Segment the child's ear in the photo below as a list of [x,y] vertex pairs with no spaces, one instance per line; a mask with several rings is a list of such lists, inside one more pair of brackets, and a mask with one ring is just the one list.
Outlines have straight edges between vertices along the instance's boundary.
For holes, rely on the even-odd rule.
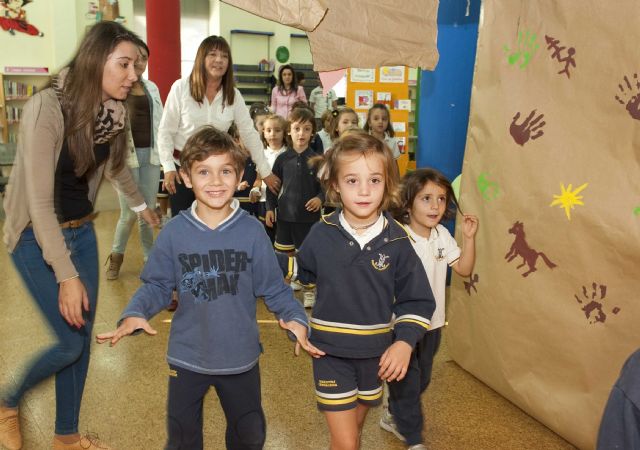
[[187,187],[191,189],[193,188],[188,172],[186,171],[181,167],[179,170],[179,174],[182,179]]
[[339,195],[340,191],[339,187],[337,183],[333,183],[332,186],[335,191],[336,191]]

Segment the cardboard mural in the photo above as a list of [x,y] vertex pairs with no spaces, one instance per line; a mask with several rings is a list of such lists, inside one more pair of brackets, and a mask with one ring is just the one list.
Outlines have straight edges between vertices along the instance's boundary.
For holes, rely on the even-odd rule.
[[576,446],[586,449],[594,449],[600,420],[608,395],[626,358],[640,346],[640,130],[640,47],[634,37],[640,37],[637,25],[640,9],[636,0],[620,0],[614,4],[592,0],[576,1],[568,0],[511,1],[485,0],[482,5],[469,127],[461,183],[462,210],[480,216],[475,273],[468,278],[453,277],[448,315],[447,342],[454,361]]
[[330,71],[349,67],[370,68],[382,66],[399,66],[420,67],[426,70],[433,70],[438,62],[437,40],[437,24],[438,0],[271,0],[258,2],[247,0],[223,0],[227,3],[264,18],[307,31],[315,71]]

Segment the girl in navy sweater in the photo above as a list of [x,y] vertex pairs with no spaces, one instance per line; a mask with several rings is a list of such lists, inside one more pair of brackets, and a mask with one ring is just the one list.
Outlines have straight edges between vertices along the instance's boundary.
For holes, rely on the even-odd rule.
[[326,194],[331,201],[340,202],[343,206],[313,226],[294,258],[279,253],[280,263],[287,277],[305,284],[316,283],[317,299],[310,322],[313,330],[310,341],[327,355],[313,360],[317,406],[325,415],[330,431],[332,449],[358,449],[363,424],[369,407],[379,405],[382,398],[382,381],[395,382],[405,376],[413,348],[429,327],[435,303],[423,266],[413,249],[407,231],[385,211],[396,204],[398,179],[393,156],[384,143],[362,131],[350,131],[336,141],[334,147],[319,159],[319,171]]

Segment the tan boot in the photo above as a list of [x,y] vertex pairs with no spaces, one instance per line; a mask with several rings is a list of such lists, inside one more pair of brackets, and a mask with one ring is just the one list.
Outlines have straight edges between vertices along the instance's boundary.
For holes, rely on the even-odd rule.
[[87,433],[86,435],[80,436],[79,440],[73,443],[67,444],[58,439],[54,436],[52,449],[55,450],[112,450],[112,448],[103,443],[99,440],[97,435],[93,433]]
[[0,444],[9,450],[18,450],[22,448],[22,437],[20,431],[18,409],[7,408],[0,405]]
[[118,279],[121,266],[123,262],[124,255],[119,253],[111,253],[107,259],[108,267],[106,272],[107,280],[114,280]]

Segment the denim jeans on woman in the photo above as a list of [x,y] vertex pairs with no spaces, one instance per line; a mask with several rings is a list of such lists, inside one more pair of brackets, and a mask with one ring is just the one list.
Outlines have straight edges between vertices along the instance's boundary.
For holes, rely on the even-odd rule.
[[77,433],[81,401],[88,369],[92,329],[95,315],[98,290],[98,253],[93,223],[89,222],[78,228],[68,228],[62,230],[73,263],[87,292],[90,308],[89,312],[84,312],[85,325],[80,330],[68,324],[60,313],[58,305],[59,286],[52,269],[44,260],[41,249],[37,242],[32,228],[25,229],[11,256],[15,266],[57,340],[54,344],[40,353],[31,363],[16,387],[5,395],[4,402],[8,407],[17,407],[25,392],[50,376],[55,375],[56,410],[55,433],[61,435]]
[[[143,250],[144,260],[146,260],[153,244],[153,229],[143,220],[138,218],[136,213],[131,210],[128,205],[124,195],[118,192],[121,213],[118,221],[116,227],[112,249],[112,253],[117,253],[124,254],[127,243],[130,236],[133,225],[137,219],[139,228],[139,232]],[[156,200],[160,177],[160,166],[150,164],[150,158],[151,148],[136,148],[136,154],[139,167],[130,169],[140,192],[149,208],[154,209],[156,204]]]

